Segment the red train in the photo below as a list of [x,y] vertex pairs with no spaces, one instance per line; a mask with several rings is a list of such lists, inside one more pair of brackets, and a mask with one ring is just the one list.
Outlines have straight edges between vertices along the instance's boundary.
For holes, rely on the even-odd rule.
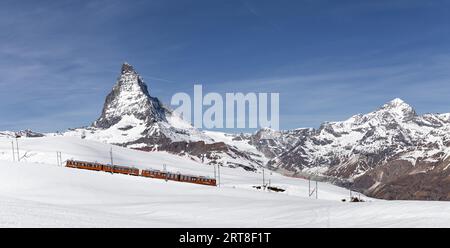
[[189,175],[149,169],[142,170],[132,167],[120,166],[103,164],[94,162],[79,161],[71,160],[67,160],[66,167],[99,171],[103,171],[112,173],[116,173],[128,175],[139,176],[153,178],[176,181],[192,183],[212,186],[216,186],[216,179],[206,177]]

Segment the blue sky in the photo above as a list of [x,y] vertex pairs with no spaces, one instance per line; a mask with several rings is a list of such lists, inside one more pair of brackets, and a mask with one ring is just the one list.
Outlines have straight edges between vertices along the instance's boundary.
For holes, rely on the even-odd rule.
[[280,92],[280,128],[285,129],[300,127],[316,127],[325,121],[343,120],[354,114],[368,112],[398,96],[416,108],[417,112],[450,112],[450,5],[448,1],[383,0],[377,1],[330,1],[320,0],[286,1],[243,0],[235,1],[172,1],[168,0],[142,1],[95,0],[89,1],[16,1],[2,0],[0,4],[0,130],[18,130],[28,128],[39,131],[54,131],[91,124],[99,115],[105,98],[115,82],[122,62],[127,61],[135,66],[149,86],[150,93],[168,104],[172,95],[178,91],[192,92],[194,83],[203,83],[204,91],[229,92]]

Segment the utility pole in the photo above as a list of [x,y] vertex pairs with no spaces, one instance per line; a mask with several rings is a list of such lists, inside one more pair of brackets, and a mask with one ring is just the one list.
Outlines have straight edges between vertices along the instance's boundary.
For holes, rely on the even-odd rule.
[[216,167],[214,164],[214,179],[218,180],[217,179],[216,171]]
[[316,194],[316,199],[318,199],[318,182],[316,179],[316,186],[315,190]]
[[111,145],[110,151],[110,155],[111,165],[114,166],[113,159],[113,154],[112,147]]
[[312,178],[308,177],[308,193],[309,191],[308,195],[309,197],[313,196],[314,193],[316,198],[317,200],[318,198],[318,182],[319,181],[315,180],[315,187],[311,192],[311,179]]
[[263,167],[262,170],[263,181],[263,185],[264,191],[266,187],[265,184],[265,172]]
[[112,146],[110,148],[110,155],[111,169],[111,174],[114,174],[114,170],[115,168],[113,159],[113,155]]
[[219,178],[218,182],[219,180],[218,186],[220,187],[221,180],[220,177],[220,164],[218,164],[218,180]]
[[311,179],[309,175],[308,180],[309,185],[308,183],[309,186],[308,189],[308,197],[312,196],[311,195]]
[[13,160],[15,163],[15,154],[14,145],[14,141],[12,140],[11,142],[12,146],[12,150]]
[[57,166],[60,166],[59,156],[59,152],[57,150],[56,154],[57,158]]
[[165,175],[165,180],[167,183],[168,179],[168,174],[166,168],[166,164],[163,164],[163,172],[164,170],[166,177]]
[[18,138],[16,135],[16,141],[17,155],[18,162],[20,162],[20,156],[18,142]]
[[57,151],[56,153],[57,157],[57,165],[62,167],[63,165],[62,159],[61,152]]

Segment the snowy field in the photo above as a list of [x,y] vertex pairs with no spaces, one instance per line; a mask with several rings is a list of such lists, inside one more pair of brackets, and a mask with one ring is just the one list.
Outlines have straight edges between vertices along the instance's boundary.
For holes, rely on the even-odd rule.
[[[22,158],[20,162],[13,162],[11,139],[0,137],[0,227],[450,227],[450,202],[386,201],[365,198],[368,202],[360,203],[341,202],[343,198],[349,199],[348,190],[324,183],[319,183],[319,199],[308,198],[308,181],[287,177],[266,171],[266,178],[271,180],[272,185],[284,188],[286,192],[280,193],[259,191],[251,187],[262,183],[262,173],[247,172],[241,169],[221,168],[221,187],[213,187],[138,177],[75,169],[58,166],[56,152],[61,152],[63,161],[70,159],[93,161],[109,163],[111,145],[69,137],[46,137],[42,138],[19,138],[19,153]],[[164,163],[169,171],[208,176],[212,177],[215,173],[212,167],[163,152],[148,153],[114,146],[112,150],[115,164],[128,165],[140,168],[162,169]]]

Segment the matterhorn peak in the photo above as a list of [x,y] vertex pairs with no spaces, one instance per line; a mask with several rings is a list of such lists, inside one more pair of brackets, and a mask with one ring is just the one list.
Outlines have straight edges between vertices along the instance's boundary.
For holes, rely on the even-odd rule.
[[126,62],[124,62],[122,66],[121,73],[122,75],[128,73],[136,73],[136,70],[135,72],[134,67],[130,64]]
[[124,118],[129,119],[131,118],[137,121],[142,121],[149,124],[155,122],[167,120],[165,119],[166,110],[162,105],[158,99],[150,96],[147,86],[143,80],[131,65],[125,62],[122,66],[120,75],[110,94],[106,98],[101,117],[92,125],[101,128],[108,128],[118,123]]

